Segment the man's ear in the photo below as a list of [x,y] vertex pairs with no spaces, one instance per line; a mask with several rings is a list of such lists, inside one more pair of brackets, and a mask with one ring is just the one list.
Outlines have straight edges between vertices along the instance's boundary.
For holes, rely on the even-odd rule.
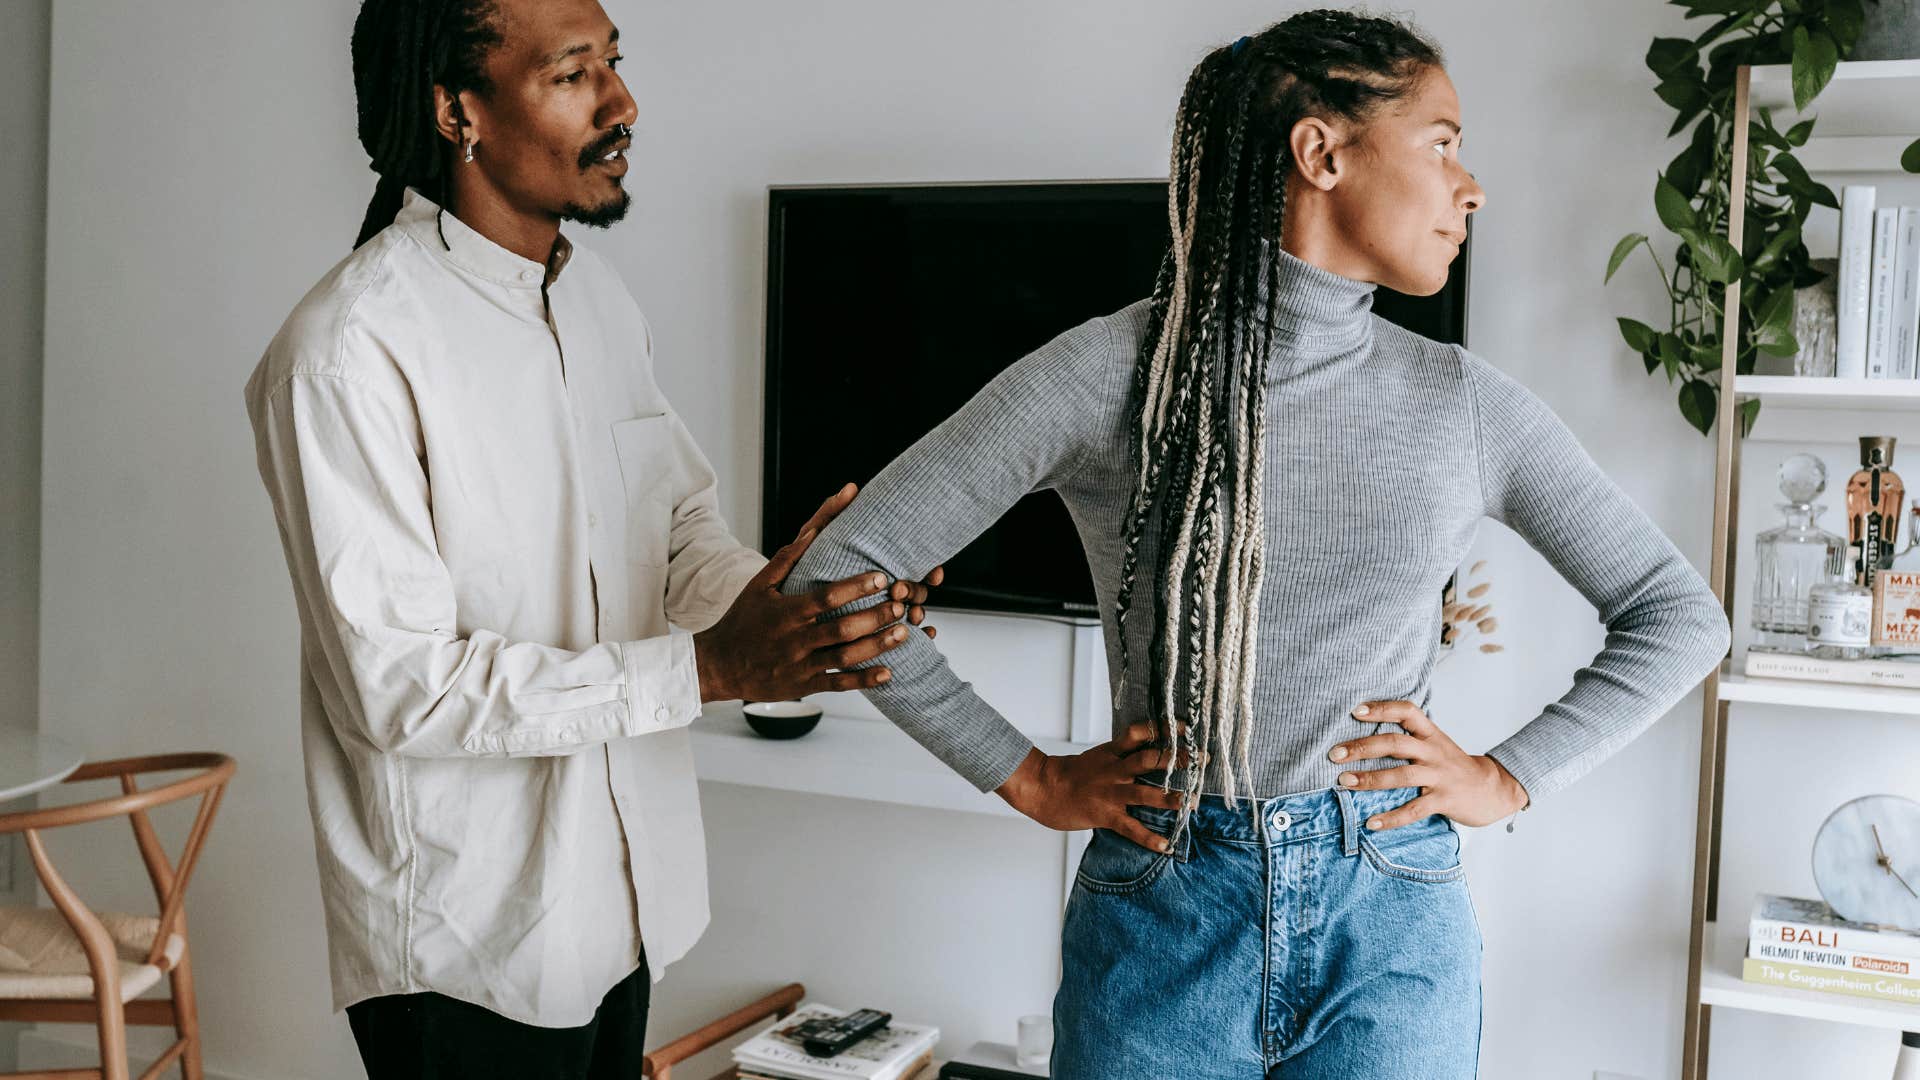
[[477,142],[481,137],[471,111],[465,107],[463,100],[467,95],[451,95],[441,84],[433,87],[434,101],[434,119],[436,128],[442,137],[457,146],[469,141]]
[[1290,133],[1290,150],[1295,170],[1306,182],[1323,191],[1330,190],[1337,185],[1342,174],[1343,152],[1348,149],[1342,132],[1319,118],[1309,116],[1298,121]]

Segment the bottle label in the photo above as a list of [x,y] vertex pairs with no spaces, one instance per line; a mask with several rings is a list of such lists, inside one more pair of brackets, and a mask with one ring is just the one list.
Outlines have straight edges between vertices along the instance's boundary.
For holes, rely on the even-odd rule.
[[1841,594],[1817,596],[1811,600],[1809,614],[1808,641],[1823,645],[1836,646],[1864,646],[1869,644],[1872,615],[1872,595]]

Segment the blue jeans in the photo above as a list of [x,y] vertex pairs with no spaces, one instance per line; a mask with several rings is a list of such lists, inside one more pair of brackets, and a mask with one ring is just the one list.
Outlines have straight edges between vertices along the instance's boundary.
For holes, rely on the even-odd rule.
[[[1231,808],[1220,797],[1205,796],[1172,854],[1156,854],[1108,830],[1096,830],[1081,862],[1064,921],[1062,982],[1055,999],[1052,1080],[1448,1080],[1475,1076],[1481,1020],[1481,941],[1452,822],[1440,815],[1378,834],[1364,828],[1368,815],[1401,805],[1419,793],[1414,789],[1357,792],[1330,789],[1279,797]],[[1173,812],[1137,807],[1131,812],[1162,836],[1172,833]]]

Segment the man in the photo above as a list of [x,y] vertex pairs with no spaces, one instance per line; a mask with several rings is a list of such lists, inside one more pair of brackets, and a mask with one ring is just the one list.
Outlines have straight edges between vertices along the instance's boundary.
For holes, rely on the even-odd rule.
[[[635,105],[618,74],[618,33],[594,0],[366,0],[352,39],[360,134],[381,180],[355,250],[299,303],[249,379],[245,397],[295,590],[302,631],[302,729],[337,1007],[345,1008],[370,1077],[638,1077],[650,983],[695,942],[707,922],[703,836],[687,728],[704,702],[873,687],[890,677],[883,668],[848,671],[902,643],[927,588],[867,572],[795,599],[777,588],[815,534],[853,497],[843,489],[769,562],[733,539],[719,515],[712,470],[653,381],[649,327],[609,265],[559,234],[560,220],[611,225],[629,205],[622,183]],[[886,593],[870,611],[823,621],[825,612]]]

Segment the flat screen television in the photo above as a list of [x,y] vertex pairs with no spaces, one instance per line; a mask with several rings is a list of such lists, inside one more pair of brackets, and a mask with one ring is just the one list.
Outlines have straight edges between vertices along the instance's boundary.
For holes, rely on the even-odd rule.
[[[790,540],[825,497],[849,480],[864,484],[903,450],[947,418],[1002,369],[1069,328],[1149,296],[1168,237],[1165,181],[772,188],[769,199],[762,544],[768,553]],[[949,608],[1080,618],[1097,615],[1091,579],[1075,526],[1056,494],[1044,491],[1023,498],[996,524],[952,559],[934,603]],[[1379,289],[1375,312],[1435,340],[1465,344],[1467,262],[1465,246],[1443,291],[1421,299]]]

